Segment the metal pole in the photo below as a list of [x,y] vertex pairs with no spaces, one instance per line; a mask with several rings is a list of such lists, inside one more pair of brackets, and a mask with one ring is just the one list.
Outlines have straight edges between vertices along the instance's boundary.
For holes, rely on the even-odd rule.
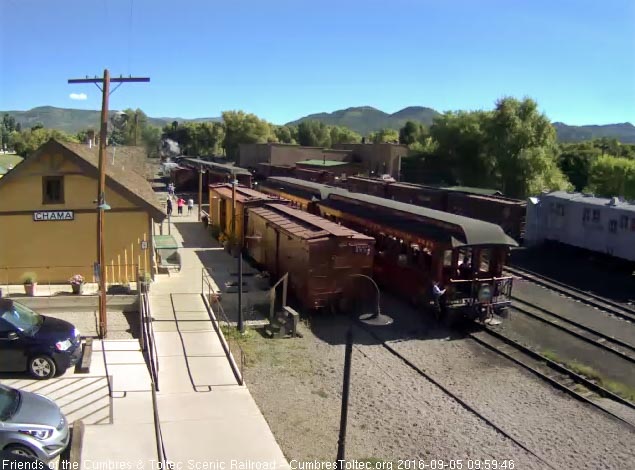
[[348,276],[355,277],[362,277],[367,279],[371,281],[375,288],[377,293],[377,299],[376,297],[377,305],[376,311],[373,317],[374,318],[378,317],[381,313],[380,296],[380,290],[378,286],[374,280],[369,276],[361,274],[351,274]]
[[235,236],[236,222],[236,186],[235,181],[232,181],[232,211],[231,232],[232,236]]
[[346,432],[347,428],[347,420],[349,396],[352,355],[353,335],[353,325],[351,324],[347,333],[346,340],[344,371],[341,411],[340,427],[338,443],[338,448],[336,462],[336,468],[341,470],[343,467],[343,461],[345,458]]
[[202,167],[201,165],[199,168],[199,180],[198,201],[198,220],[200,223],[201,219],[202,201],[202,180],[203,180],[202,176],[203,172]]
[[104,228],[105,180],[105,160],[106,154],[109,95],[110,75],[108,69],[104,70],[100,134],[99,157],[99,161],[98,206],[98,221],[97,225],[98,237],[98,258],[100,279],[99,280],[99,332],[101,338],[105,338],[107,333],[106,297],[105,280],[105,251]]
[[238,322],[237,326],[240,333],[244,333],[244,327],[242,305],[242,285],[243,279],[242,246],[239,251],[238,258]]

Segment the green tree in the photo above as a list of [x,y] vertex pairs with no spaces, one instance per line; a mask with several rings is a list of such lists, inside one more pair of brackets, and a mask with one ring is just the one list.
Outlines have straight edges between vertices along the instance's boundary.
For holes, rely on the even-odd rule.
[[[533,171],[559,171],[556,165],[546,165],[544,159],[550,159],[555,162],[556,146],[556,135],[555,130],[546,116],[538,111],[537,102],[527,98],[521,101],[514,98],[506,97],[498,101],[487,124],[487,150],[495,160],[497,175],[500,180],[500,187],[505,194],[514,197],[525,197],[529,195],[530,187],[530,181],[556,182],[561,180],[553,175],[543,175],[531,173]],[[533,156],[530,160],[537,164],[529,164],[525,159],[527,155],[541,155],[536,160]],[[546,187],[543,189],[559,189]]]
[[360,143],[362,138],[359,134],[348,128],[343,126],[333,126],[329,128],[330,140],[331,145],[336,144],[356,143]]
[[327,148],[331,146],[331,136],[329,127],[322,122],[313,120],[303,121],[298,125],[298,143],[302,146],[323,147]]
[[621,196],[631,200],[635,199],[635,160],[619,157],[604,155],[597,158],[591,165],[589,173],[589,185],[586,190],[594,193],[600,196],[606,197]]
[[34,128],[18,133],[14,131],[13,136],[13,146],[17,154],[27,157],[36,150],[43,144],[52,138],[63,141],[70,142],[79,142],[76,136],[72,136],[56,129],[39,128],[33,129]]
[[399,133],[397,130],[385,128],[373,133],[368,134],[368,140],[374,143],[391,143],[399,141]]
[[223,144],[228,158],[235,159],[238,151],[238,145],[241,143],[266,143],[274,135],[270,124],[264,120],[259,119],[256,115],[244,113],[243,111],[224,111],[222,115],[225,128],[225,134]]
[[434,119],[430,132],[431,139],[436,143],[435,155],[443,161],[450,171],[444,171],[445,175],[451,174],[454,181],[458,184],[468,186],[497,187],[499,183],[495,174],[495,162],[487,150],[487,130],[490,114],[482,111],[468,112],[461,111],[457,112],[448,112]]
[[426,139],[429,135],[426,128],[422,123],[411,121],[407,121],[403,127],[399,131],[399,143],[410,146],[416,143],[423,144]]
[[291,144],[295,144],[297,143],[296,139],[297,135],[297,128],[294,129],[294,126],[275,126],[273,130],[275,136],[278,142],[282,143]]
[[588,184],[588,180],[590,168],[593,161],[601,155],[601,150],[593,145],[591,142],[580,142],[582,143],[564,144],[560,145],[560,152],[558,156],[558,165],[562,171],[573,185],[576,191],[582,191]]

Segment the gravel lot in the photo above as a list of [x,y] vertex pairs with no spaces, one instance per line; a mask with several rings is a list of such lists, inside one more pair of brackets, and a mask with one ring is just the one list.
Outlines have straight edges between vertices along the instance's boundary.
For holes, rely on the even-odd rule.
[[[347,442],[347,458],[363,460],[434,459],[513,459],[516,468],[635,468],[635,434],[627,428],[544,384],[533,376],[466,339],[446,341],[447,331],[431,329],[407,308],[390,299],[381,302],[396,320],[395,326],[381,329],[381,334],[400,352],[520,442],[541,457],[543,461],[528,453],[407,366],[361,330],[356,329]],[[246,374],[247,384],[288,458],[303,460],[334,460],[337,448],[346,320],[333,317],[312,317],[310,326],[302,325],[303,339],[267,340],[254,332],[244,344],[249,360]]]
[[[117,340],[139,338],[138,317],[139,313],[124,313],[120,311],[107,311],[107,339]],[[60,312],[47,312],[43,315],[65,320],[71,323],[77,327],[83,337],[98,337],[98,311]]]

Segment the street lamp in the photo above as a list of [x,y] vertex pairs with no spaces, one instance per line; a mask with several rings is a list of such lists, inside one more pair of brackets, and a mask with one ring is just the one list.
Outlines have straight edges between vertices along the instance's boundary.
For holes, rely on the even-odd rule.
[[[341,410],[340,429],[338,441],[338,448],[336,460],[336,469],[342,469],[342,463],[345,457],[346,434],[351,370],[353,338],[353,323],[351,323],[346,338],[343,386],[342,397]],[[376,283],[371,277],[361,274],[350,274],[349,277],[360,277],[365,278],[371,281],[377,292],[377,300],[376,311],[373,313],[366,313],[359,316],[357,320],[369,326],[387,326],[393,323],[393,319],[381,313],[380,298],[380,290]]]

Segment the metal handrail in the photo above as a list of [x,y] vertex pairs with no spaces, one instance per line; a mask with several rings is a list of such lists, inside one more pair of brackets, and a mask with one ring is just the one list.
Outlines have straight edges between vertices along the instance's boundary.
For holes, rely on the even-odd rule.
[[[245,360],[245,355],[244,351],[238,342],[234,339],[230,338],[226,338],[219,324],[221,320],[228,329],[234,327],[228,319],[220,302],[216,302],[218,308],[215,313],[213,306],[212,296],[217,294],[215,291],[212,295],[212,280],[206,269],[202,267],[202,291],[201,293],[209,307],[212,317],[212,322],[219,337],[223,347],[232,367],[239,385],[244,385],[244,375],[243,375]],[[237,349],[238,360],[237,362],[234,353]],[[216,313],[220,314],[220,320],[216,317]]]
[[152,381],[155,386],[157,391],[159,390],[159,379],[158,375],[159,369],[159,361],[151,315],[150,315],[148,294],[146,293],[139,292],[139,302],[141,326],[141,345],[144,352],[145,352]]

